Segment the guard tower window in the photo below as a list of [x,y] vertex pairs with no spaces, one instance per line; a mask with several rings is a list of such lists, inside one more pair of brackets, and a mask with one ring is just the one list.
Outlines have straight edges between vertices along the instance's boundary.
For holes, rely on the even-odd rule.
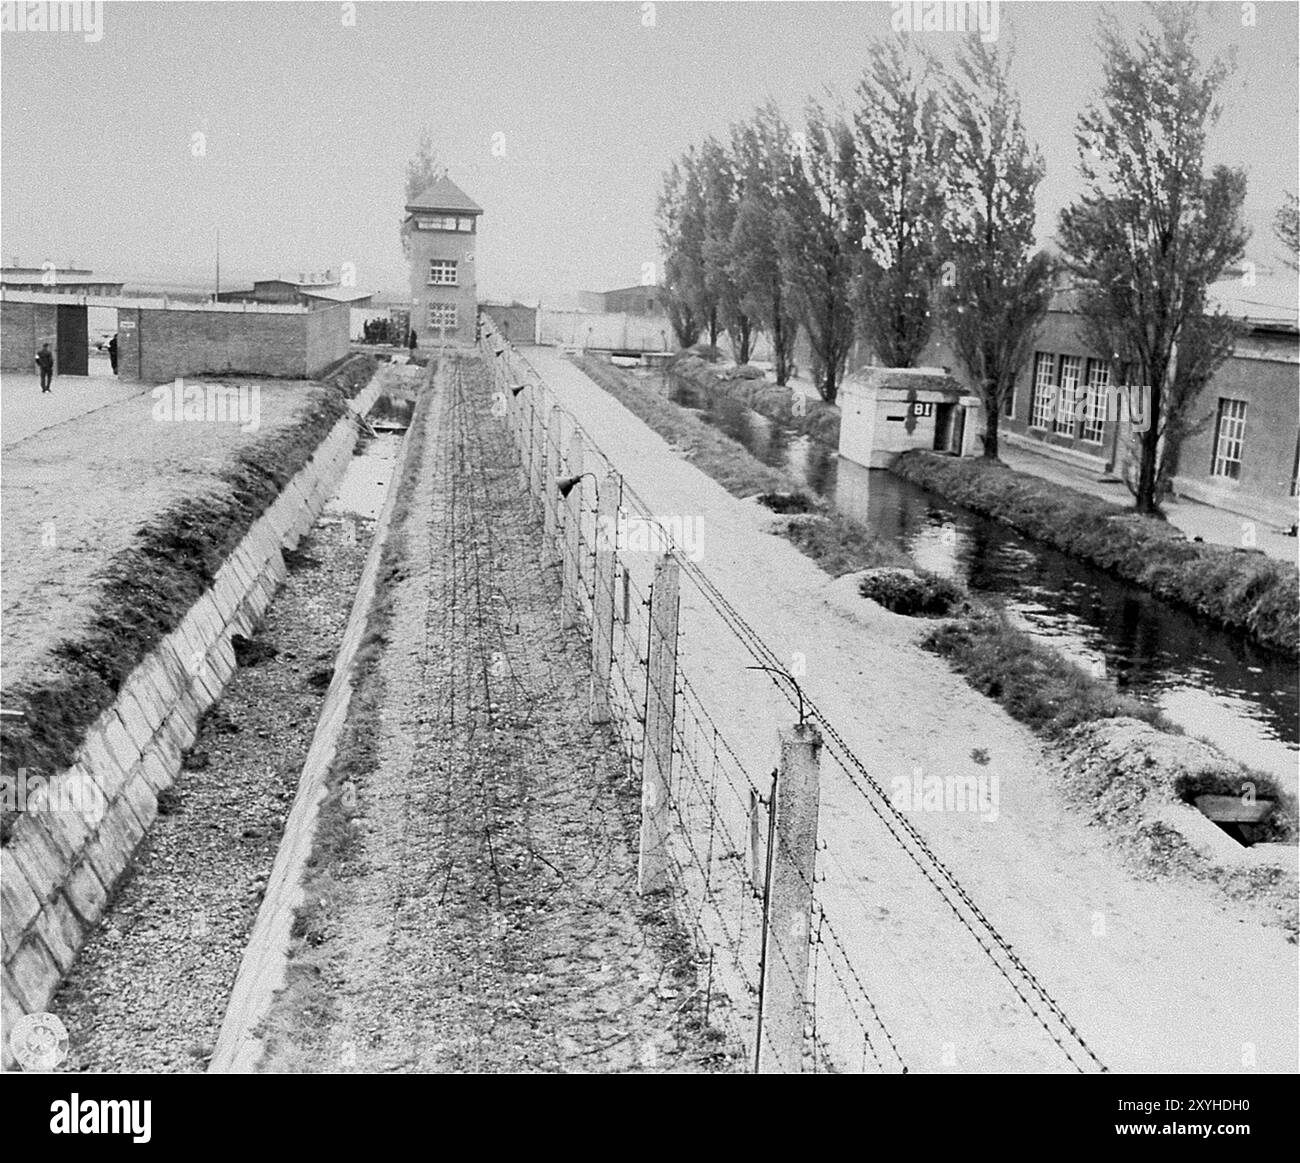
[[457,263],[453,260],[432,259],[429,265],[428,285],[445,285],[454,286],[458,285]]
[[429,328],[438,331],[456,331],[458,327],[458,307],[454,304],[430,303],[427,308],[427,324]]

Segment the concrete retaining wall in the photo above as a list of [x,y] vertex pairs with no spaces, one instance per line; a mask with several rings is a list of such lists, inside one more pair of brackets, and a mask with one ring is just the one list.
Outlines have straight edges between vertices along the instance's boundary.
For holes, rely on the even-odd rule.
[[[182,753],[195,741],[201,715],[219,699],[236,668],[231,636],[252,634],[287,574],[281,549],[294,547],[312,526],[345,472],[357,438],[357,425],[350,414],[340,419],[313,455],[251,529],[180,624],[126,679],[115,702],[89,729],[72,766],[30,798],[0,856],[0,934],[3,946],[2,1020],[6,1031],[19,1014],[44,1010],[132,860],[133,852],[157,815],[157,798],[179,774]],[[349,403],[354,412],[365,415],[380,392],[378,376]],[[4,1038],[4,1067],[14,1064]]]

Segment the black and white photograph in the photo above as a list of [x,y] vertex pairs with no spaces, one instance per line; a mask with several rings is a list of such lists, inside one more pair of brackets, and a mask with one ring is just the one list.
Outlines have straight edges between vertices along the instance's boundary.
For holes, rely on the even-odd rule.
[[[1076,1103],[1099,1148],[1122,1138],[1252,1139],[1265,1089],[1300,1072],[1297,861],[1300,754],[1300,331],[1298,327],[1300,3],[983,1],[5,2],[0,5],[0,869],[6,1107],[42,1138],[163,1145],[195,1102],[276,1101],[277,1083],[198,1081],[168,1100],[171,1075],[845,1074],[949,1076],[870,1085],[868,1102],[929,1120],[952,1104],[1033,1084],[1067,1140]],[[214,1146],[242,1143],[237,1126],[211,1125]]]

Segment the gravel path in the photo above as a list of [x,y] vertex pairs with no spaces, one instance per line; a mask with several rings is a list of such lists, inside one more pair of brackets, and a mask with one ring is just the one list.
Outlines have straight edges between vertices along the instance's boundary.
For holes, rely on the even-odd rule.
[[49,1007],[69,1027],[70,1054],[62,1069],[71,1072],[204,1072],[298,782],[364,560],[371,523],[323,516],[292,558],[290,574],[254,643],[264,648],[262,661],[239,668],[216,709],[207,716],[188,761],[134,859],[132,871]]
[[620,1072],[731,1069],[714,1032],[703,1025],[692,955],[667,901],[637,898],[632,844],[639,795],[605,732],[586,724],[586,645],[558,628],[558,576],[540,560],[541,530],[527,514],[502,423],[490,415],[486,372],[475,357],[450,358],[438,374],[415,496],[425,498],[393,532],[405,539],[407,558],[378,675],[383,689],[375,769],[358,786],[363,849],[330,894],[328,934],[314,949],[298,951],[316,970],[307,1003],[282,999],[273,1016],[267,1069],[290,1071]]

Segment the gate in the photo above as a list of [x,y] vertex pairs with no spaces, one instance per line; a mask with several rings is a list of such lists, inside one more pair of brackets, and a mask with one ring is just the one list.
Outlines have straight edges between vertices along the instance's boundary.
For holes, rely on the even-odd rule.
[[56,343],[57,370],[60,375],[88,375],[88,307],[75,305],[57,305]]

